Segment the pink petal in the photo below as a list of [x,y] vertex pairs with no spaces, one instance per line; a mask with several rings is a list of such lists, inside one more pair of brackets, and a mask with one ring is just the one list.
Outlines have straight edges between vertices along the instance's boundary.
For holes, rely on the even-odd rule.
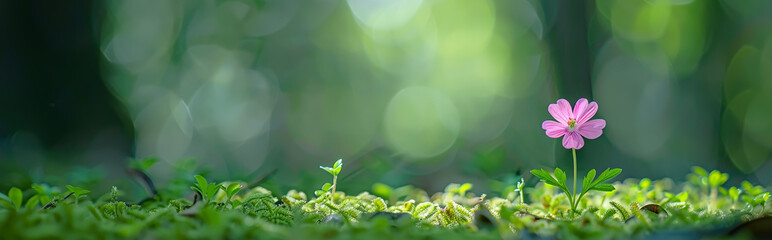
[[578,126],[575,132],[579,133],[582,136],[589,139],[595,139],[599,137],[602,133],[602,129],[604,128],[606,124],[605,120],[601,119],[594,119],[589,121],[588,121]]
[[550,104],[548,108],[549,113],[559,122],[567,125],[569,120],[569,118],[573,118],[573,113],[571,109],[570,103],[564,99],[559,99],[556,104]]
[[588,100],[585,98],[580,98],[576,103],[574,106],[573,111],[573,116],[578,118],[580,116],[585,112],[588,105]]
[[568,126],[554,121],[548,120],[543,122],[542,127],[546,131],[546,135],[551,138],[557,138],[562,136],[566,134],[566,127]]
[[[579,112],[576,111],[577,109],[575,108],[575,115],[577,123],[580,124],[587,122],[590,119],[595,115],[598,109],[597,103],[595,102],[590,102],[583,111]],[[578,101],[577,105],[578,107],[579,103]]]
[[583,139],[578,133],[574,132],[568,132],[563,138],[562,145],[563,143],[564,148],[569,149],[573,148],[574,149],[580,149],[582,148],[584,144],[584,140]]

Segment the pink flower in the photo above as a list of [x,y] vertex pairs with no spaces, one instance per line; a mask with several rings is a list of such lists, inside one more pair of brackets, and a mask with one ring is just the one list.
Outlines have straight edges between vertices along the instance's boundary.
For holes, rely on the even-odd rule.
[[564,99],[559,99],[556,104],[550,104],[548,108],[549,113],[559,122],[548,120],[543,122],[542,127],[546,132],[547,137],[558,138],[563,136],[562,145],[567,149],[580,149],[584,146],[584,141],[582,137],[590,139],[596,139],[602,134],[602,130],[606,124],[605,120],[601,119],[588,120],[596,114],[598,107],[595,102],[588,103],[588,99],[582,98],[577,101],[572,111],[570,103]]

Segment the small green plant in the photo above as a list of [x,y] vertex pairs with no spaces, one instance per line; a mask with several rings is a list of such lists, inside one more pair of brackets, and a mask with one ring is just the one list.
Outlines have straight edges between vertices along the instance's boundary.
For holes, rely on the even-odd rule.
[[191,187],[191,189],[197,191],[205,202],[208,203],[214,198],[216,194],[221,188],[221,186],[214,183],[209,183],[202,175],[196,175],[193,177],[197,180],[196,185]]
[[710,187],[710,194],[711,208],[714,209],[716,208],[718,191],[719,187],[725,183],[728,180],[729,176],[727,173],[721,173],[720,171],[714,170],[709,173],[707,178],[708,180],[708,184]]
[[769,192],[764,192],[763,187],[761,186],[755,186],[748,181],[744,181],[740,184],[744,190],[745,194],[740,198],[752,207],[761,206],[761,212],[764,212],[766,202],[767,202],[771,195]]
[[331,190],[331,196],[334,196],[336,190],[337,184],[337,180],[338,176],[341,171],[343,163],[342,164],[342,159],[340,159],[336,161],[332,167],[328,167],[320,166],[320,168],[326,171],[332,175],[333,175],[333,182],[332,184],[328,183],[325,183],[322,188],[322,190],[326,192],[326,191]]
[[22,192],[19,188],[15,187],[13,187],[9,190],[8,195],[7,195],[0,193],[0,203],[4,206],[8,208],[13,208],[17,210],[19,210],[21,206],[23,198],[23,196]]
[[533,175],[539,178],[546,184],[552,185],[557,187],[563,191],[568,196],[571,209],[575,212],[579,202],[583,196],[587,194],[590,190],[602,191],[606,192],[615,190],[614,185],[604,183],[620,174],[622,170],[618,168],[611,169],[607,169],[600,174],[597,179],[595,179],[596,171],[592,168],[584,178],[583,183],[582,190],[579,195],[573,194],[568,189],[566,181],[566,175],[560,168],[556,168],[554,172],[555,178],[550,173],[543,169],[534,170],[530,171]]
[[79,187],[75,187],[70,185],[66,185],[66,187],[68,190],[68,192],[72,193],[74,196],[76,205],[77,205],[80,198],[86,194],[90,192],[90,191]]
[[458,184],[452,183],[454,184],[450,184],[445,188],[445,192],[449,193],[451,197],[454,193],[462,197],[466,195],[466,192],[472,189],[474,185],[470,183]]
[[38,202],[42,205],[44,205],[50,202],[53,198],[53,189],[47,185],[32,184],[31,188],[35,191],[36,194],[29,199],[25,205],[28,208],[35,207]]
[[220,186],[225,192],[227,197],[226,202],[230,204],[231,202],[232,197],[238,193],[243,187],[244,186],[239,183],[231,183],[228,185],[220,185]]
[[524,204],[524,196],[523,198],[524,187],[525,183],[523,178],[521,178],[521,179],[517,184],[517,186],[515,190],[514,191],[519,193],[520,201],[521,204]]

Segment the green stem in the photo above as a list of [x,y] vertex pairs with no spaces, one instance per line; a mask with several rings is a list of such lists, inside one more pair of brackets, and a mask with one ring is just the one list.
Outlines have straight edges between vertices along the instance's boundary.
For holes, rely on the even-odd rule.
[[711,189],[710,198],[710,202],[709,209],[714,210],[716,209],[717,193],[717,186],[712,186]]
[[334,175],[332,189],[331,193],[331,197],[334,196],[337,184],[337,175]]
[[[576,153],[576,149],[572,148],[573,158],[573,192],[572,194],[575,198],[576,196],[577,174],[577,166]],[[572,205],[572,210],[574,210],[575,212],[576,206],[577,204],[578,206],[578,200],[580,199],[575,199],[574,201],[574,205]]]

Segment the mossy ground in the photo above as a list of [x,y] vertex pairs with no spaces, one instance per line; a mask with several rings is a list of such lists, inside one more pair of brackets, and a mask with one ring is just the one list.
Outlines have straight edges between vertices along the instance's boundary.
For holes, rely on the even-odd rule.
[[632,237],[647,238],[697,238],[752,237],[754,230],[735,230],[739,224],[770,216],[768,193],[761,187],[745,182],[740,187],[726,188],[709,186],[709,175],[696,170],[683,184],[667,179],[653,181],[630,179],[614,183],[616,191],[590,194],[580,202],[580,213],[571,212],[566,196],[553,187],[542,183],[524,189],[525,200],[516,192],[493,196],[473,192],[470,184],[450,184],[444,192],[430,195],[420,189],[406,188],[398,190],[377,183],[373,194],[366,192],[353,195],[338,191],[320,190],[312,194],[294,191],[278,195],[258,186],[242,190],[229,198],[225,190],[220,190],[208,198],[172,196],[164,189],[158,189],[158,194],[140,204],[122,202],[118,188],[95,199],[96,193],[69,194],[72,190],[59,193],[55,187],[36,185],[32,189],[3,196],[0,207],[0,236],[4,239],[242,239],[250,238],[271,239],[470,239],[550,238],[573,239],[624,239]]

